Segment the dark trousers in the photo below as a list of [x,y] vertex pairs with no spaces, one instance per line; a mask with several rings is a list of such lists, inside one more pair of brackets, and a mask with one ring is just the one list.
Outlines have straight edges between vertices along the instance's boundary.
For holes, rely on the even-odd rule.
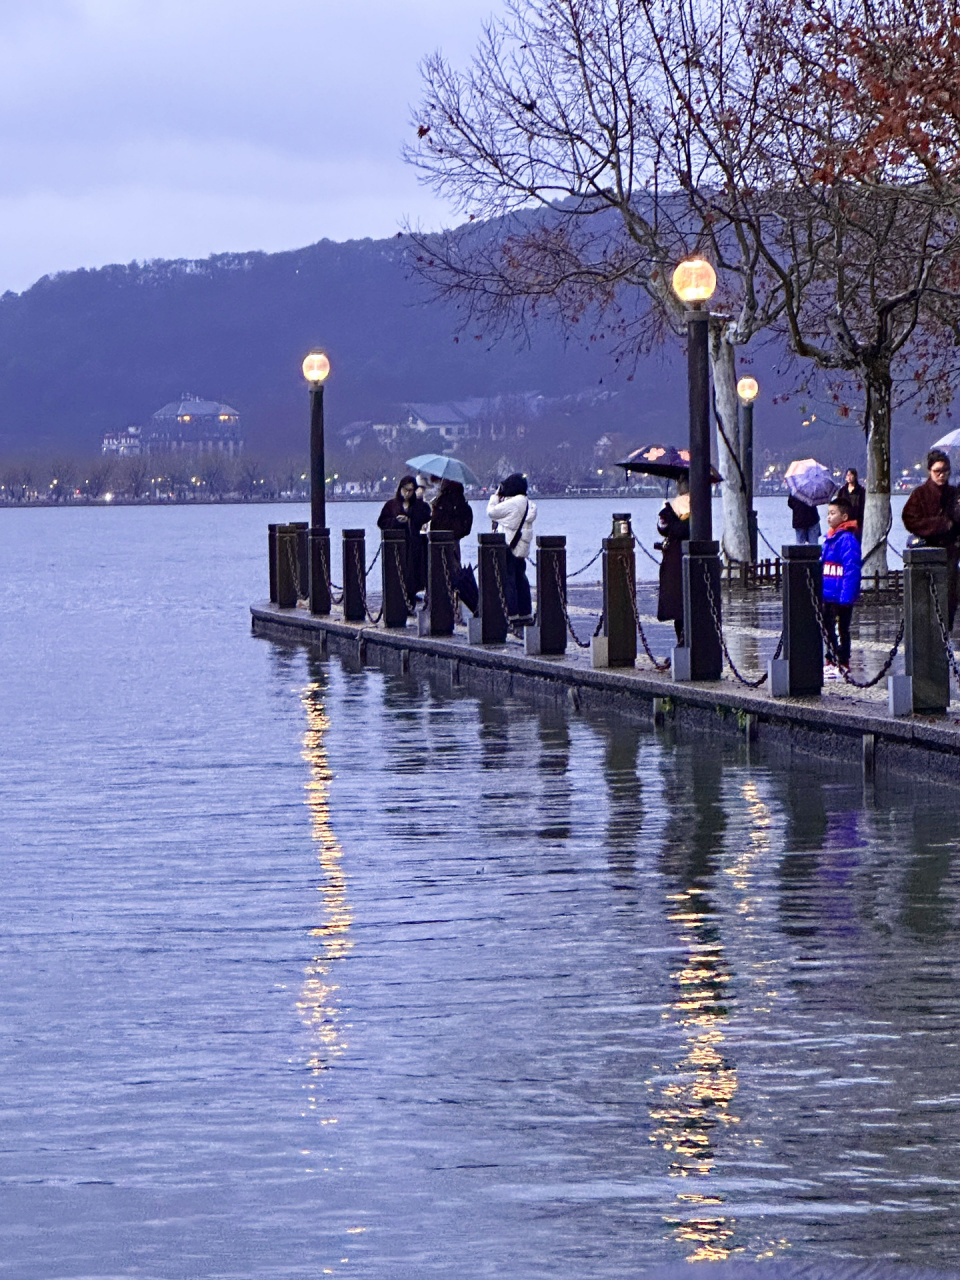
[[[839,664],[845,667],[849,665],[851,648],[850,626],[853,606],[825,602],[824,618],[831,641],[831,646]],[[828,652],[827,659],[831,658]]]
[[508,549],[506,557],[506,579],[504,587],[508,612],[511,617],[527,617],[531,615],[532,609],[531,591],[526,575],[526,561],[514,555]]

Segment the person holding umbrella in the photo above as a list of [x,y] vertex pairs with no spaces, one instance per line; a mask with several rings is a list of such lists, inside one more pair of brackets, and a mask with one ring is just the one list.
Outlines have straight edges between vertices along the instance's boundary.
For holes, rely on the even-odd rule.
[[[683,594],[682,582],[683,542],[689,540],[690,518],[689,478],[690,452],[672,445],[654,444],[635,450],[619,465],[628,473],[644,474],[675,480],[677,495],[665,504],[658,515],[657,530],[663,541],[656,545],[662,554],[659,576],[658,607],[657,616],[659,621],[673,621],[678,642],[682,647],[684,640]],[[721,483],[722,477],[711,464],[710,477],[712,485]]]
[[682,542],[689,540],[690,504],[688,474],[681,474],[676,481],[677,495],[666,503],[658,515],[657,530],[662,539],[661,547],[662,557],[659,572],[659,584],[657,618],[661,621],[673,621],[678,643],[681,647],[684,642],[684,624],[682,574]]
[[792,522],[795,533],[795,540],[798,545],[818,545],[820,528],[817,506],[831,499],[836,492],[837,486],[832,474],[827,468],[812,458],[792,461],[784,475],[784,483],[788,490],[788,505],[792,513]]

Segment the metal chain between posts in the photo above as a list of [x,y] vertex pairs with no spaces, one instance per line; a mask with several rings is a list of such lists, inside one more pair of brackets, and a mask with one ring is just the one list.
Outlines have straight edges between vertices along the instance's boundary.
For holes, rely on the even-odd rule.
[[296,591],[297,601],[298,603],[308,598],[301,594],[300,587],[300,574],[299,555],[295,549],[293,543],[293,538],[285,538],[288,563],[288,568]]
[[415,606],[407,591],[405,576],[405,570],[402,564],[399,547],[394,543],[394,554],[398,578],[408,615],[415,615]]
[[[560,574],[558,561],[554,558],[553,565],[559,600],[569,635],[574,642],[579,648],[586,649],[590,647],[590,641],[581,641],[574,628],[567,609],[566,594]],[[603,622],[603,616],[602,611],[595,635],[599,635]]]
[[580,568],[567,574],[568,578],[576,576],[584,572],[599,559],[603,552],[602,546],[601,549],[593,558]]
[[510,620],[510,616],[508,605],[506,600],[504,587],[500,571],[499,561],[497,555],[491,555],[490,559],[492,563],[494,571],[494,576],[500,603],[505,621],[509,628]]
[[365,573],[365,577],[368,577],[379,559],[382,549],[382,540],[373,559],[367,568]]
[[851,675],[847,669],[840,664],[833,640],[824,619],[820,601],[814,588],[812,572],[808,569],[806,573],[808,590],[828,658],[831,663],[837,667],[844,681],[848,684],[859,689],[868,689],[878,684],[888,673],[896,657],[903,639],[905,630],[905,618],[901,617],[895,642],[879,672],[870,680],[860,681]]
[[933,574],[928,572],[927,576],[930,593],[932,598],[943,645],[951,671],[956,681],[960,685],[960,668],[949,636],[949,632],[942,614],[938,595],[934,581]]
[[454,624],[456,625],[459,619],[462,625],[462,619],[460,607],[461,603],[459,593],[454,589],[450,576],[448,558],[444,550],[441,550],[441,560],[445,582],[453,613]]
[[[753,679],[747,678],[739,671],[730,654],[722,629],[722,623],[708,568],[705,564],[701,564],[708,603],[714,627],[726,661],[735,678],[746,687],[753,688],[758,688],[765,683],[770,673],[765,671],[760,677]],[[781,634],[781,639],[774,657],[778,656],[782,648],[783,638]]]
[[326,585],[327,591],[331,601],[335,605],[341,605],[343,601],[344,595],[342,589],[339,598],[334,595],[334,589],[331,579],[329,567],[325,553],[323,543],[318,547],[321,566]]
[[646,638],[640,619],[637,604],[635,583],[630,582],[630,577],[626,564],[622,564],[623,572],[634,617],[636,628],[646,655],[656,670],[663,672],[667,671],[671,665],[670,659],[658,660],[653,653]]
[[383,602],[379,611],[375,616],[371,613],[367,604],[366,591],[366,576],[360,552],[359,542],[354,542],[354,551],[355,567],[358,578],[358,585],[361,597],[361,601],[366,617],[375,626],[383,616]]
[[639,546],[644,553],[651,561],[659,566],[661,562],[649,551],[639,539],[634,538],[635,545]]

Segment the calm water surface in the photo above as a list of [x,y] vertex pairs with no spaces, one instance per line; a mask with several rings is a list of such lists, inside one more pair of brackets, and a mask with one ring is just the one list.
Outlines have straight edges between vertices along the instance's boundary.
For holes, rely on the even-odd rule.
[[[714,745],[675,745],[635,726],[450,695],[415,680],[349,669],[249,637],[248,602],[264,594],[265,524],[291,507],[0,511],[0,641],[4,718],[0,803],[0,1274],[22,1280],[373,1277],[622,1277],[686,1259],[816,1262],[844,1258],[960,1270],[960,1014],[957,1009],[960,807],[948,793],[864,793],[857,778],[808,766],[775,772]],[[357,510],[334,506],[340,524],[354,524]]]

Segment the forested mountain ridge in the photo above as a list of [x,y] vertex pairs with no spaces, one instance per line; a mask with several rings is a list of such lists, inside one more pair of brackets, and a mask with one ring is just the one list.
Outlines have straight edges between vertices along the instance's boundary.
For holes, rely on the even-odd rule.
[[[292,252],[217,255],[203,261],[157,261],[69,272],[43,278],[23,293],[0,297],[0,450],[97,450],[102,431],[146,421],[154,410],[185,391],[226,401],[240,410],[249,447],[270,454],[300,447],[304,433],[305,394],[299,366],[303,353],[317,343],[329,350],[334,368],[326,399],[331,429],[355,419],[388,419],[405,400],[438,401],[536,391],[553,398],[605,387],[621,392],[625,416],[636,414],[645,397],[641,387],[627,381],[598,347],[567,344],[545,323],[525,346],[459,332],[455,310],[432,301],[406,265],[404,239],[320,243]],[[684,388],[677,380],[679,351],[674,351],[668,372],[649,362],[650,372],[674,385],[667,401],[682,412]]]
[[[327,240],[291,252],[219,254],[201,261],[164,260],[73,271],[45,277],[23,293],[0,296],[0,454],[95,454],[104,431],[147,421],[156,408],[186,392],[227,402],[240,410],[248,450],[269,458],[305,450],[306,394],[298,366],[311,346],[324,345],[334,363],[325,403],[331,434],[354,420],[392,421],[404,401],[433,402],[531,393],[575,405],[537,431],[546,448],[570,435],[585,445],[614,431],[635,445],[655,440],[682,441],[686,434],[686,369],[682,346],[673,339],[629,369],[599,342],[566,340],[545,320],[521,343],[509,335],[498,340],[462,324],[454,307],[435,301],[410,269],[407,237],[338,243]],[[855,414],[845,421],[819,409],[816,427],[800,425],[810,415],[799,398],[774,406],[773,396],[789,389],[790,380],[776,371],[777,348],[769,346],[744,354],[763,387],[757,410],[757,457],[809,451],[855,461],[863,450]],[[919,426],[902,414],[894,431],[902,453],[912,456],[935,429]]]

